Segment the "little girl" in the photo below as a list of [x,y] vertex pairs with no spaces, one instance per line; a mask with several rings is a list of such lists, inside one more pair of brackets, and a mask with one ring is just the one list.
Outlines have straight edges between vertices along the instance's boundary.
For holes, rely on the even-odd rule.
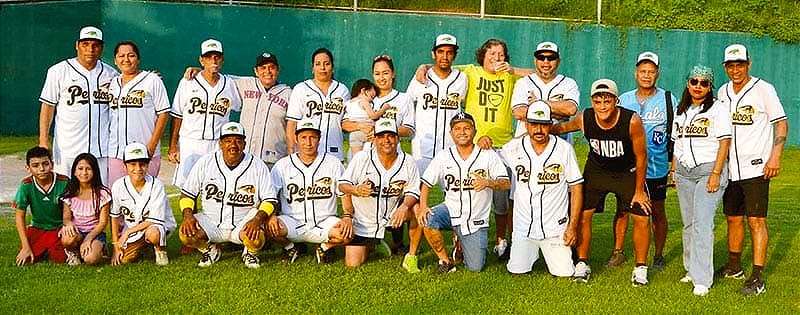
[[[351,100],[348,101],[345,108],[346,114],[346,119],[359,123],[368,122],[373,122],[378,119],[390,108],[389,104],[385,104],[377,111],[373,110],[371,103],[376,94],[377,88],[372,82],[366,79],[359,79],[353,85],[351,89]],[[366,133],[360,130],[351,132],[349,136],[349,143],[351,156],[362,150],[364,144],[367,140]]]
[[108,188],[102,185],[99,166],[96,158],[89,153],[82,153],[76,157],[72,166],[70,180],[61,198],[63,205],[63,227],[61,231],[62,242],[67,256],[66,263],[71,266],[79,265],[82,259],[86,264],[93,265],[98,263],[102,260],[105,241],[105,230],[109,216],[109,205],[111,198]]

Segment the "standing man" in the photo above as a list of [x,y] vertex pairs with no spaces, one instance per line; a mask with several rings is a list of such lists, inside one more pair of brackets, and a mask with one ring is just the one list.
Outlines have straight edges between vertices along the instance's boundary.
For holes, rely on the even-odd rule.
[[730,182],[723,195],[723,209],[727,219],[729,260],[717,273],[721,276],[740,279],[744,277],[744,272],[741,266],[741,257],[744,238],[744,217],[747,216],[747,223],[751,233],[753,252],[753,270],[740,292],[745,295],[756,295],[766,291],[763,276],[768,244],[768,235],[766,220],[768,208],[770,179],[780,174],[780,161],[789,128],[783,107],[773,86],[767,82],[749,74],[752,62],[745,46],[737,44],[726,47],[724,57],[724,66],[730,81],[719,88],[718,99],[728,105],[732,116],[733,138],[729,153],[729,166]]
[[591,226],[592,217],[595,212],[602,212],[605,196],[610,192],[615,194],[617,199],[621,199],[623,204],[631,208],[626,210],[634,215],[633,239],[636,265],[633,271],[631,283],[635,286],[643,286],[648,283],[646,262],[649,245],[651,205],[645,189],[646,168],[647,164],[644,131],[641,120],[638,115],[631,111],[618,106],[618,90],[615,82],[608,79],[601,79],[594,82],[591,87],[591,95],[592,107],[583,111],[570,121],[554,125],[550,131],[557,134],[581,130],[589,144],[589,150],[584,172],[585,185],[583,211],[581,215],[580,234],[577,246],[578,259],[573,277],[573,281],[588,282],[591,272],[588,261],[592,233]]
[[[496,190],[507,190],[510,185],[506,169],[497,153],[493,150],[480,148],[473,143],[476,132],[474,119],[469,113],[457,113],[450,121],[450,133],[455,145],[436,155],[422,177],[420,205],[416,214],[419,225],[423,226],[424,235],[439,260],[439,265],[435,273],[440,274],[455,271],[455,263],[448,255],[445,249],[441,230],[453,230],[460,240],[465,265],[468,270],[476,272],[483,270],[485,262],[492,192]],[[432,208],[428,207],[429,190],[437,183],[441,184],[445,193],[445,202]],[[403,267],[410,271],[417,268],[417,257],[410,253],[404,258]]]
[[526,115],[526,127],[528,132],[524,137],[514,139],[503,148],[503,156],[513,170],[515,185],[515,194],[514,229],[507,270],[514,275],[530,272],[534,263],[538,260],[540,249],[551,274],[558,277],[570,277],[575,273],[570,247],[577,243],[583,196],[583,180],[572,145],[558,137],[549,134],[553,123],[550,106],[543,101],[539,100],[531,104]]
[[[275,199],[270,199],[271,182],[268,169],[261,159],[243,151],[245,146],[245,133],[242,124],[230,122],[223,125],[222,130],[215,132],[220,135],[219,144],[220,149],[206,154],[198,160],[181,188],[181,197],[179,202],[183,215],[179,236],[184,245],[198,249],[203,254],[198,266],[207,267],[217,262],[222,254],[218,243],[229,242],[245,245],[241,256],[243,263],[250,268],[258,268],[261,264],[256,252],[266,243],[266,231],[264,226],[273,212]],[[197,213],[195,203],[199,196],[202,200],[203,212]]]
[[[343,224],[337,216],[337,186],[344,170],[340,160],[331,154],[318,152],[321,133],[316,120],[304,119],[299,122],[295,131],[298,148],[297,152],[281,159],[276,163],[271,172],[272,188],[270,192],[270,199],[280,200],[282,212],[281,216],[272,216],[267,224],[272,239],[283,246],[283,262],[293,263],[300,254],[294,243],[317,243],[316,256],[318,264],[330,262],[333,257],[331,249],[337,246],[347,244],[353,237],[352,224]],[[351,216],[344,220],[353,220]]]
[[[652,266],[653,270],[662,270],[665,265],[663,251],[668,229],[665,207],[665,201],[667,193],[667,186],[670,164],[667,144],[669,139],[667,134],[670,117],[674,117],[674,107],[677,103],[677,99],[669,92],[657,87],[656,83],[659,76],[659,58],[655,53],[648,51],[641,53],[638,57],[634,74],[637,84],[637,89],[623,93],[620,97],[620,106],[635,112],[641,117],[645,132],[645,139],[647,147],[647,163],[646,186],[653,208],[652,219],[653,225],[655,250]],[[628,226],[628,213],[624,211],[626,207],[618,204],[618,208],[614,221],[614,249],[606,266],[620,266],[626,259],[623,250],[625,236]]]
[[182,187],[183,183],[196,162],[202,156],[219,148],[218,144],[222,125],[228,122],[231,110],[240,111],[242,103],[234,81],[226,75],[220,73],[224,58],[222,45],[218,40],[208,39],[201,44],[201,54],[199,61],[203,68],[199,75],[191,79],[181,79],[177,88],[170,113],[173,118],[171,130],[169,153],[169,161],[178,164],[173,181],[174,186]]
[[39,117],[39,146],[50,149],[49,131],[55,117],[55,126],[52,146],[53,152],[54,172],[61,174],[71,174],[70,168],[76,156],[87,151],[97,158],[103,183],[110,186],[107,180],[109,150],[108,145],[110,130],[109,105],[112,97],[108,90],[112,79],[119,74],[111,66],[99,60],[103,50],[103,35],[101,30],[92,26],[86,26],[80,30],[78,39],[75,45],[77,56],[57,63],[48,69],[44,85],[39,98],[41,105]]

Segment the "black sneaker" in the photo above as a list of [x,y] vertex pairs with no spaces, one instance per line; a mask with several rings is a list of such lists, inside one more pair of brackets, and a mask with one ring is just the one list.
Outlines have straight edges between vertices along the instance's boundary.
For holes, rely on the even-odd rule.
[[444,274],[454,272],[456,271],[456,266],[452,263],[444,263],[440,262],[437,269],[436,269],[434,273],[437,274]]
[[740,293],[747,296],[754,295],[758,295],[766,291],[765,284],[764,280],[760,277],[751,276],[750,278],[746,280],[743,287],[740,291]]
[[715,276],[722,278],[744,279],[744,272],[741,267],[741,265],[736,266],[732,266],[731,262],[728,262],[715,272]]
[[663,270],[665,267],[665,260],[663,256],[662,255],[658,255],[654,257],[652,266],[651,268],[658,271]]
[[294,263],[295,261],[299,256],[299,251],[296,245],[290,249],[283,249],[282,257],[281,260],[283,263],[290,264]]
[[317,246],[315,251],[316,255],[317,262],[320,264],[329,263],[333,261],[334,255],[335,254],[333,250],[329,249],[327,250],[323,250],[321,244]]
[[626,257],[623,250],[617,250],[615,249],[606,264],[606,267],[614,267],[619,266],[626,262]]
[[404,256],[409,251],[409,247],[405,245],[402,243],[393,243],[390,247],[391,251],[391,254],[397,256]]

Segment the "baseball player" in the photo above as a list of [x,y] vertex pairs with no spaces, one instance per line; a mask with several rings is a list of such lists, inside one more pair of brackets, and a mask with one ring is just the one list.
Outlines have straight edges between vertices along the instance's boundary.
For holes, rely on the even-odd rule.
[[574,269],[570,247],[577,242],[583,195],[582,184],[583,180],[573,148],[568,142],[558,137],[550,135],[552,120],[550,105],[540,100],[531,104],[526,115],[526,127],[528,132],[524,137],[514,139],[503,148],[502,153],[512,170],[512,177],[515,183],[514,210],[512,242],[507,270],[511,273],[517,275],[530,272],[534,263],[538,260],[540,249],[551,274],[558,277],[569,277],[573,275]]
[[352,225],[355,235],[353,239],[346,247],[345,266],[356,267],[364,263],[370,250],[383,239],[385,226],[399,227],[404,221],[409,221],[409,231],[412,247],[410,251],[417,252],[413,244],[418,244],[422,236],[422,231],[417,224],[411,209],[418,201],[420,183],[418,171],[410,156],[397,150],[399,139],[395,120],[383,118],[376,122],[374,148],[368,151],[364,150],[356,154],[350,162],[339,182],[339,192],[346,194],[342,199],[343,217],[343,225]]
[[170,114],[173,118],[170,136],[169,158],[171,162],[178,163],[173,181],[174,185],[181,187],[196,161],[205,154],[217,150],[222,125],[229,121],[231,110],[240,111],[242,103],[234,81],[228,76],[220,73],[224,58],[222,45],[218,40],[208,39],[201,44],[201,54],[199,60],[203,67],[203,71],[197,76],[190,80],[184,79],[180,81],[175,94]]
[[333,79],[334,64],[332,52],[325,48],[319,48],[312,55],[312,69],[314,77],[297,84],[292,91],[287,111],[286,134],[288,153],[295,153],[295,132],[298,121],[307,118],[316,119],[321,132],[319,154],[330,153],[343,161],[343,138],[341,125],[344,112],[344,102],[350,99],[350,94],[346,86]]
[[744,278],[744,272],[741,266],[741,254],[743,249],[745,216],[752,236],[753,258],[753,270],[740,292],[745,295],[756,295],[766,291],[763,275],[768,245],[768,232],[766,224],[770,179],[780,174],[780,160],[786,140],[788,128],[787,118],[777,93],[772,85],[765,81],[749,74],[752,62],[745,46],[737,44],[726,47],[724,57],[724,67],[730,81],[719,88],[718,99],[728,105],[733,127],[733,138],[729,151],[729,172],[730,182],[724,193],[723,200],[723,211],[726,216],[728,227],[728,241],[729,257],[728,262],[716,273],[727,278]]
[[[258,158],[243,151],[245,146],[245,135],[243,126],[235,122],[230,122],[223,125],[222,130],[217,132],[220,136],[219,145],[220,149],[205,155],[198,160],[181,189],[180,207],[182,211],[184,220],[181,225],[179,234],[183,244],[197,249],[203,254],[198,266],[206,267],[218,261],[220,257],[219,243],[230,242],[245,245],[241,257],[245,265],[250,268],[259,268],[260,262],[255,253],[266,243],[266,234],[264,226],[274,209],[274,199],[269,199],[271,184],[268,167]],[[202,201],[203,211],[196,214],[195,201],[199,197]]]
[[346,230],[342,227],[352,227],[352,225],[341,224],[337,214],[337,184],[344,170],[341,162],[331,154],[318,154],[318,147],[321,133],[314,120],[307,119],[299,121],[296,132],[298,152],[280,159],[271,170],[273,188],[270,193],[270,199],[280,200],[282,212],[281,216],[271,216],[268,226],[272,239],[284,247],[282,259],[288,263],[294,263],[299,253],[293,242],[310,243],[317,243],[316,256],[318,264],[330,262],[333,248],[348,243],[353,237],[352,228]]
[[111,220],[111,227],[114,253],[111,258],[112,266],[136,261],[145,247],[152,245],[155,250],[155,261],[157,265],[167,265],[169,261],[166,250],[167,238],[176,227],[176,222],[167,198],[163,184],[159,179],[147,173],[150,159],[147,147],[143,144],[134,142],[126,146],[124,152],[124,166],[128,174],[115,182],[111,189],[112,197],[112,206],[109,212],[111,217],[116,219]]
[[50,148],[49,131],[55,117],[54,136],[52,146],[53,152],[54,172],[61,174],[71,174],[70,169],[76,156],[87,151],[98,159],[102,182],[108,184],[108,163],[107,158],[110,154],[108,146],[109,136],[109,104],[112,98],[109,89],[110,83],[118,74],[111,66],[99,60],[103,50],[103,35],[101,30],[92,26],[86,26],[80,30],[76,46],[77,56],[60,62],[49,68],[39,99],[41,103],[39,118],[39,146]]
[[[476,272],[481,271],[485,263],[489,218],[494,190],[508,189],[510,184],[505,166],[497,153],[491,149],[482,149],[473,143],[476,132],[475,121],[470,114],[461,112],[450,119],[450,134],[455,144],[436,155],[423,175],[419,207],[416,215],[418,222],[423,228],[424,234],[440,262],[435,273],[440,274],[455,271],[455,265],[445,250],[441,230],[453,230],[461,243],[465,266],[468,270]],[[444,203],[428,208],[429,190],[438,182],[445,192]],[[418,271],[416,253],[408,253],[404,259],[403,267],[410,271],[414,269]]]
[[412,153],[419,171],[423,173],[436,153],[453,144],[453,140],[448,136],[450,129],[448,121],[452,116],[461,111],[462,102],[466,94],[467,80],[465,75],[451,66],[456,57],[459,46],[455,37],[449,34],[437,35],[431,54],[434,61],[434,66],[428,70],[425,83],[420,83],[415,78],[411,79],[406,92],[415,102],[415,123],[417,128],[411,143]]
[[109,170],[109,180],[112,184],[127,174],[123,160],[126,145],[132,143],[141,143],[146,144],[149,158],[149,164],[148,174],[157,177],[160,170],[161,159],[160,140],[169,118],[170,105],[166,89],[162,80],[156,73],[139,70],[139,48],[134,42],[124,41],[116,45],[114,52],[116,65],[121,70],[121,75],[113,79],[109,88],[112,98],[110,107]]

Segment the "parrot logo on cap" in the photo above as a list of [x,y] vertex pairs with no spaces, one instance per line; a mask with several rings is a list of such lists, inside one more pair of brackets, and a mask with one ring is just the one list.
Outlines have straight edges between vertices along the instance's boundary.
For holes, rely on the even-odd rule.
[[139,148],[137,148],[130,151],[133,154],[141,154],[144,152]]
[[209,43],[207,46],[210,48],[215,48],[217,47],[216,43]]
[[228,126],[230,127],[226,128],[226,130],[234,132],[237,132],[238,131],[238,127],[236,126]]

